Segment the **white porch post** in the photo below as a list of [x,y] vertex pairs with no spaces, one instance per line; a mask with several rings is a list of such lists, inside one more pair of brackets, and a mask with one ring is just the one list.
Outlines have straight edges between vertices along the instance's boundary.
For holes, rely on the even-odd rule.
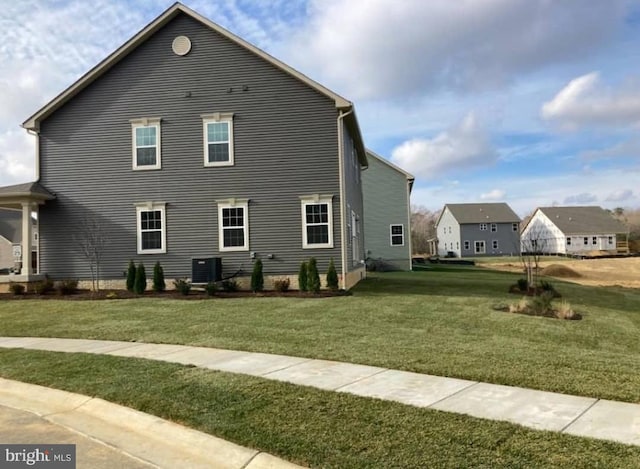
[[21,275],[28,275],[32,274],[32,236],[33,238],[31,215],[32,208],[30,202],[22,202],[22,262]]

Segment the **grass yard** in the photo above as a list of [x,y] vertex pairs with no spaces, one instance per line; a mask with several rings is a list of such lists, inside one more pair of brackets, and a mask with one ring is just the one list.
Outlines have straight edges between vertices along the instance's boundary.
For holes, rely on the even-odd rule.
[[463,266],[436,266],[420,272],[376,274],[356,286],[353,296],[315,299],[295,298],[248,298],[190,301],[147,299],[93,301],[33,300],[0,301],[0,335],[111,339],[196,345],[338,360],[537,389],[640,403],[640,290],[634,289],[589,287],[553,281],[554,285],[583,317],[582,321],[565,321],[511,314],[492,310],[493,305],[518,301],[518,297],[505,292],[519,275]]
[[516,468],[598,467],[609,468],[637,468],[640,463],[640,448],[555,433],[530,430],[516,425],[401,405],[401,404],[324,391],[261,379],[139,359],[50,352],[0,349],[0,376],[99,397],[169,419],[241,444],[274,454],[291,461],[312,467],[359,468],[452,468],[469,467]]

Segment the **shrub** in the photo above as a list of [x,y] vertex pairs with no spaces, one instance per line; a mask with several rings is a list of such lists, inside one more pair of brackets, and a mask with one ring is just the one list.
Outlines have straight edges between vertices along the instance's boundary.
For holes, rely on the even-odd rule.
[[26,288],[24,285],[17,283],[11,283],[9,286],[9,290],[15,295],[23,295],[25,292]]
[[158,260],[154,266],[153,273],[153,290],[156,292],[162,292],[166,290],[166,285],[164,275],[164,271]]
[[136,275],[136,268],[134,263],[133,260],[130,260],[126,274],[126,289],[131,292],[135,291],[134,290],[134,287]]
[[36,294],[41,295],[45,295],[54,291],[55,289],[53,281],[47,278],[47,279],[40,281],[35,283],[33,287]]
[[218,289],[218,285],[214,282],[210,282],[206,284],[204,288],[208,296],[214,296],[216,293]]
[[78,289],[78,280],[72,279],[66,279],[60,281],[55,284],[56,291],[61,295],[70,295],[76,293]]
[[187,296],[190,292],[192,286],[190,282],[186,279],[177,279],[173,282],[175,287],[182,295]]
[[279,279],[274,281],[274,289],[279,292],[286,292],[289,290],[290,286],[290,281],[287,277],[283,279]]
[[321,284],[318,270],[316,261],[313,257],[308,261],[307,271],[307,287],[309,292],[315,293],[319,293],[321,286]]
[[529,307],[534,315],[544,315],[552,311],[552,307],[551,304],[554,297],[553,292],[546,291],[541,294],[532,297],[529,302]]
[[146,289],[147,284],[147,280],[144,266],[141,262],[137,267],[135,271],[135,280],[133,290],[136,294],[140,295],[144,293]]
[[235,292],[239,290],[239,287],[236,281],[232,280],[224,280],[222,283],[222,287],[223,291],[228,292]]
[[263,290],[264,288],[263,265],[261,259],[257,259],[254,264],[252,273],[251,278],[251,290],[255,293]]
[[521,278],[517,280],[517,285],[519,289],[519,290],[524,292],[528,290],[528,282],[526,278]]
[[554,313],[558,319],[579,319],[579,315],[574,311],[569,303],[565,301],[562,301],[557,309]]
[[328,268],[326,276],[327,287],[332,291],[338,290],[339,286],[339,281],[334,262],[333,258],[331,258]]
[[528,309],[529,305],[529,301],[526,297],[521,299],[518,303],[510,304],[509,307],[509,312],[512,313],[522,313],[526,311]]
[[298,275],[298,280],[299,290],[304,292],[308,290],[308,270],[307,263],[303,261],[300,266],[300,267]]

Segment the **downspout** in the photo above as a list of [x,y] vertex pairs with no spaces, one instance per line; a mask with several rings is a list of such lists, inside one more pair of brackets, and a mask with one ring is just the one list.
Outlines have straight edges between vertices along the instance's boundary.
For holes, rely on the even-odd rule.
[[[26,129],[28,134],[35,136],[35,181],[39,183],[40,177],[40,157],[39,136],[39,132],[31,129]],[[35,274],[40,274],[40,244],[39,209],[36,205],[36,209],[38,233],[36,241],[36,269]],[[31,221],[29,215],[29,224]]]
[[346,112],[340,110],[337,120],[338,142],[339,172],[339,187],[340,207],[341,253],[342,289],[346,289],[346,278],[347,272],[346,268],[347,248],[345,241],[345,228],[346,224],[345,217],[345,202],[344,198],[345,192],[345,187],[343,161],[343,135],[342,122],[344,118],[353,112],[353,108]]
[[26,129],[27,133],[31,135],[35,136],[36,141],[35,150],[35,181],[38,182],[40,178],[40,162],[39,139],[39,132],[35,131],[31,129]]
[[412,271],[412,239],[411,234],[412,230],[411,223],[411,206],[410,202],[411,188],[412,181],[407,180],[407,209],[408,219],[407,234],[406,238],[408,239],[409,253],[410,254],[409,259],[409,271]]

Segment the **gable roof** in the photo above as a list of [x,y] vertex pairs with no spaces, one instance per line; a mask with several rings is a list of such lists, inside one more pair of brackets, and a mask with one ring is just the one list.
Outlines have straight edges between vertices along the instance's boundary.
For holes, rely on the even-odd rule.
[[538,210],[548,217],[565,235],[596,234],[610,234],[625,233],[629,231],[627,227],[621,222],[613,217],[610,212],[598,206],[572,206],[568,207],[539,207]]
[[454,217],[460,224],[482,223],[517,223],[521,221],[520,217],[505,203],[470,203],[468,204],[446,204],[444,208],[448,208]]
[[367,157],[371,157],[380,162],[386,165],[396,171],[405,176],[409,184],[409,191],[411,191],[415,180],[415,177],[410,173],[395,165],[385,158],[368,149],[366,151]]
[[39,122],[46,118],[101,76],[178,15],[182,13],[196,20],[210,29],[249,51],[334,101],[337,109],[344,112],[353,111],[345,115],[345,122],[353,136],[358,152],[360,163],[366,167],[366,153],[361,133],[355,113],[353,103],[267,53],[180,3],[176,2],[164,12],[135,35],[39,110],[22,123],[22,127],[28,130],[39,131]]
[[0,198],[29,197],[46,200],[50,200],[56,197],[46,189],[38,182],[29,182],[15,185],[0,187]]

